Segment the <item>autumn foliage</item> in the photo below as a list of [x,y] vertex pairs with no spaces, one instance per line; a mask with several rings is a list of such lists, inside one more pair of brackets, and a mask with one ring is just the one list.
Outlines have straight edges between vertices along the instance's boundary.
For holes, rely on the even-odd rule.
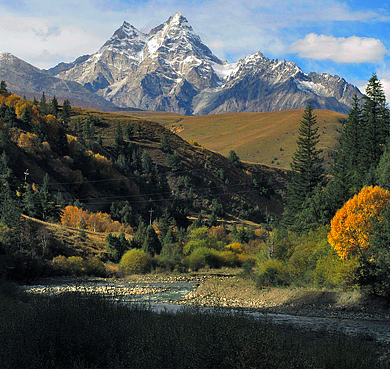
[[374,222],[390,200],[390,192],[377,186],[364,187],[359,193],[345,203],[343,207],[337,212],[331,222],[331,231],[327,237],[330,243],[342,259],[346,259],[355,256],[359,256],[365,252],[369,246],[369,232],[372,228]]
[[131,227],[123,225],[117,221],[113,221],[109,214],[100,212],[96,213],[90,213],[89,211],[73,206],[68,206],[61,212],[61,224],[65,226],[70,227],[82,229],[86,229],[95,232],[121,232],[132,233]]

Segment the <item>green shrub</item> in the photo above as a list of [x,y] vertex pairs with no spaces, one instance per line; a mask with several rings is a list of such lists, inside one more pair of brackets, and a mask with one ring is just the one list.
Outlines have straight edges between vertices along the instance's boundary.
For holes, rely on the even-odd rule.
[[81,257],[76,256],[72,256],[67,259],[67,260],[69,267],[70,274],[75,275],[80,275],[85,274],[85,263],[83,258]]
[[318,286],[333,287],[341,287],[350,286],[354,284],[355,277],[356,271],[359,265],[359,262],[357,258],[353,258],[348,260],[341,260],[334,250],[331,250],[325,257],[321,257],[317,262],[316,268],[313,273],[314,279],[314,284]]
[[145,273],[149,271],[151,262],[150,258],[146,252],[142,250],[138,249],[131,249],[123,255],[119,265],[119,269],[121,273],[125,275],[134,274],[140,274]]
[[199,247],[192,252],[191,255],[187,256],[184,260],[184,264],[190,269],[195,271],[205,267],[215,268],[219,268],[223,263],[218,251],[217,250],[205,247]]
[[200,248],[208,248],[219,249],[223,248],[223,242],[218,242],[215,236],[209,233],[209,229],[206,227],[200,227],[192,230],[189,236],[190,239],[184,247],[183,250],[184,255],[190,255],[195,249]]
[[279,286],[287,284],[286,272],[282,262],[278,260],[274,259],[269,259],[268,261],[260,265],[258,277],[257,282],[257,287],[274,286]]
[[85,259],[81,257],[77,256],[73,256],[66,258],[63,254],[52,259],[51,265],[54,270],[54,273],[62,275],[74,275],[78,276],[83,275],[92,275],[100,277],[106,277],[106,271],[105,266],[103,262],[97,258],[89,258]]
[[219,257],[223,265],[229,267],[235,267],[241,265],[240,260],[237,254],[231,251],[221,251],[223,252],[219,252]]
[[70,267],[68,261],[68,260],[65,256],[61,255],[58,256],[52,259],[52,264],[55,270],[60,274],[68,274],[69,272]]
[[89,275],[93,275],[99,277],[104,277],[107,275],[105,266],[103,262],[99,259],[97,258],[90,258],[85,261],[85,272]]

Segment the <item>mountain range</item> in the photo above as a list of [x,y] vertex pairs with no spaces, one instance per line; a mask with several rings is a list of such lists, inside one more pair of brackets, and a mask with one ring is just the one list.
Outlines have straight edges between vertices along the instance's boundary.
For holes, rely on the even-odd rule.
[[[169,111],[187,115],[200,115],[233,112],[262,112],[304,108],[310,100],[315,109],[327,109],[342,113],[349,112],[354,94],[361,98],[361,92],[342,78],[324,73],[305,73],[293,62],[267,59],[261,52],[247,56],[235,63],[228,63],[219,59],[202,41],[182,14],[177,13],[165,22],[154,28],[147,34],[140,31],[126,21],[95,54],[82,56],[70,63],[61,63],[47,71],[39,70],[19,60],[15,68],[11,62],[7,69],[3,63],[12,59],[10,55],[0,57],[0,78],[4,79],[19,92],[40,91],[50,88],[56,96],[70,94],[75,98],[111,109],[115,106],[122,108],[135,108],[144,110]],[[12,68],[33,70],[33,74],[14,72]],[[43,84],[42,80],[51,82]],[[15,79],[20,79],[18,85]]]

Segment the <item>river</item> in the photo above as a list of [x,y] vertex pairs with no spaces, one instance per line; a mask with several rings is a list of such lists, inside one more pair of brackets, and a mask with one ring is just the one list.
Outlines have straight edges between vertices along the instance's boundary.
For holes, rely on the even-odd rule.
[[[96,293],[104,295],[124,303],[141,303],[146,304],[153,310],[157,312],[165,311],[175,313],[182,309],[194,309],[192,307],[180,304],[184,296],[197,288],[200,283],[192,282],[161,282],[139,283],[128,281],[122,281],[103,280],[99,281],[83,281],[43,284],[45,283],[29,286],[24,286],[25,290],[30,293],[41,294],[55,294],[73,291],[82,291],[92,293]],[[390,343],[390,322],[386,320],[356,320],[336,318],[326,318],[281,314],[263,313],[258,310],[254,311],[246,310],[244,313],[259,319],[269,319],[275,323],[280,324],[291,324],[298,327],[316,330],[326,330],[332,332],[341,331],[349,335],[354,335],[363,334],[373,339],[384,342]],[[207,307],[198,307],[200,311],[208,312],[216,310],[215,308]],[[239,310],[230,309],[231,312],[244,312]]]

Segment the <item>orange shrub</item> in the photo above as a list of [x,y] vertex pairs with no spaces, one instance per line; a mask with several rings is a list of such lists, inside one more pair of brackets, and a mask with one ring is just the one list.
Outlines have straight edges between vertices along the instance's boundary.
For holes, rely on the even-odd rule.
[[113,221],[109,214],[100,212],[96,213],[91,213],[87,211],[74,206],[68,206],[62,210],[61,217],[61,224],[65,226],[83,229],[87,229],[94,232],[121,232],[132,233],[133,229],[129,226],[125,226],[117,221]]
[[71,206],[67,206],[63,211],[62,209],[61,219],[61,223],[65,226],[77,228],[85,228],[86,220],[87,220],[89,216],[88,212],[78,208],[79,207]]

